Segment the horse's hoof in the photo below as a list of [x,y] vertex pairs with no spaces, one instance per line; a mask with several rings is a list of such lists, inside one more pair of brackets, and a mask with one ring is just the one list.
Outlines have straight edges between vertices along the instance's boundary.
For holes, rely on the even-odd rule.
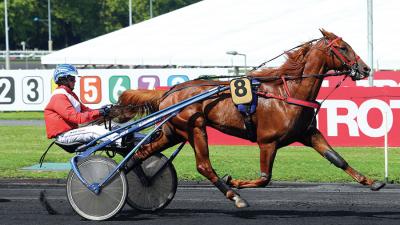
[[377,191],[384,187],[386,184],[387,183],[378,182],[374,182],[370,187],[371,190],[373,191]]
[[246,200],[242,199],[240,196],[236,196],[233,198],[235,202],[235,206],[238,208],[244,208],[249,207],[249,205]]
[[224,182],[226,184],[230,186],[231,186],[231,182],[232,178],[230,175],[226,174],[222,177],[222,179]]

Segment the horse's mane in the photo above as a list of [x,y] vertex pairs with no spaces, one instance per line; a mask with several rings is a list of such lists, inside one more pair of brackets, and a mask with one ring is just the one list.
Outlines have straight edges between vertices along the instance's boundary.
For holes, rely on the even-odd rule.
[[124,107],[128,107],[137,114],[144,115],[158,111],[158,107],[159,103],[160,102],[163,95],[165,94],[166,90],[128,90],[123,92],[119,98],[117,106],[118,105]]
[[286,62],[282,65],[280,67],[274,68],[265,68],[259,71],[255,71],[250,74],[250,76],[255,77],[279,76],[284,75],[293,76],[297,76],[301,75],[304,69],[305,65],[306,62],[305,57],[309,50],[311,49],[312,45],[311,43],[306,43],[303,45],[298,49],[290,52],[286,52],[285,54],[287,58]]

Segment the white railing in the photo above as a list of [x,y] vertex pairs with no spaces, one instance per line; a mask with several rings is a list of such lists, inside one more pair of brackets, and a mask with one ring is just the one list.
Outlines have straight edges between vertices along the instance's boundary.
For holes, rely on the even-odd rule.
[[[9,57],[12,59],[24,59],[28,58],[33,59],[40,59],[40,57],[51,53],[50,51],[44,50],[16,50],[12,51],[9,51]],[[0,59],[5,59],[6,57],[6,51],[0,51]]]

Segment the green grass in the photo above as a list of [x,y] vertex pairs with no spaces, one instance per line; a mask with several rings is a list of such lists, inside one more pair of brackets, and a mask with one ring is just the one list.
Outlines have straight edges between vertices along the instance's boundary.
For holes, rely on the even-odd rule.
[[[23,126],[14,127],[2,126],[0,129],[0,144],[0,178],[66,178],[68,172],[40,172],[22,171],[20,168],[37,164],[41,155],[51,141],[45,137],[45,131],[44,127]],[[301,147],[287,147],[279,150],[275,161],[273,173],[273,180],[280,181],[336,182],[354,182],[346,173],[331,164],[312,149]],[[259,177],[259,151],[257,147],[247,146],[210,146],[210,157],[214,168],[220,176],[227,174],[231,174],[234,178],[247,179],[251,179]],[[382,180],[384,176],[383,148],[335,148],[349,163],[354,168],[358,170],[362,173],[374,179]],[[183,180],[205,180],[197,171],[195,167],[195,160],[193,151],[190,147],[186,146],[178,156],[174,162],[179,178]],[[400,148],[391,148],[389,151],[389,179],[399,183],[400,161],[398,160],[400,155]],[[56,146],[53,146],[46,159],[46,162],[68,162],[73,155],[65,152]],[[164,152],[168,157],[174,149],[170,149]]]
[[24,112],[20,111],[22,112],[0,112],[0,120],[40,120],[44,119],[43,112]]

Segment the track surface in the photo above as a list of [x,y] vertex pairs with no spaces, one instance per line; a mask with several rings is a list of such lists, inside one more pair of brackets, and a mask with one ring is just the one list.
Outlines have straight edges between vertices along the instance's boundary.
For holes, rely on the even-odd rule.
[[[400,185],[391,185],[378,192],[372,192],[367,188],[354,184],[315,184],[293,183],[274,183],[269,188],[239,190],[240,195],[250,202],[250,207],[245,209],[236,209],[232,202],[228,201],[217,189],[208,185],[180,184],[175,197],[171,204],[165,209],[158,213],[152,214],[143,214],[131,209],[126,205],[120,214],[111,220],[103,222],[102,224],[161,224],[165,225],[190,224],[212,225],[263,224],[350,224],[400,224]],[[86,221],[75,214],[66,199],[64,184],[19,184],[4,182],[0,182],[0,224],[98,224],[98,222]],[[46,209],[45,205],[39,200],[43,192],[50,208]]]

